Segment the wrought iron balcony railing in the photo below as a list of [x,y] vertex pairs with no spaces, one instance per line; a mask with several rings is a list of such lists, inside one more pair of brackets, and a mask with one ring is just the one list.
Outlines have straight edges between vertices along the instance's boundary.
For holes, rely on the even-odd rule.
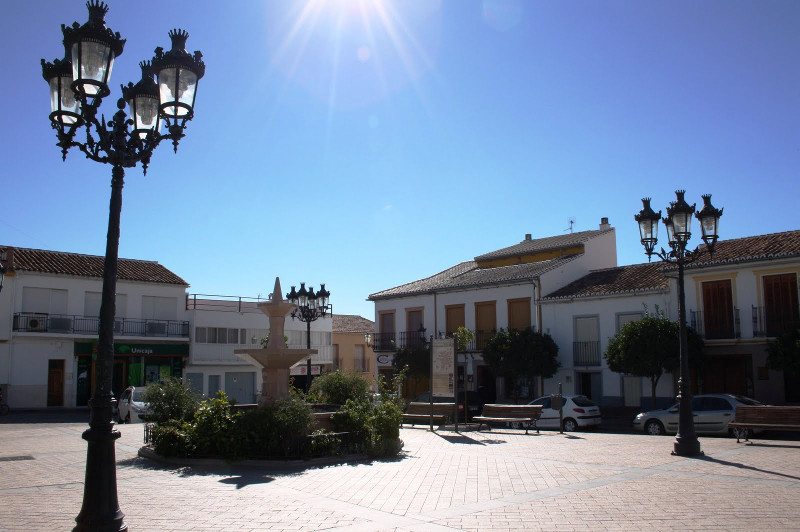
[[601,366],[600,347],[600,341],[575,341],[573,344],[573,360],[574,366]]
[[[54,315],[42,313],[16,313],[13,317],[13,330],[20,332],[52,333],[86,335],[97,335],[99,331],[99,318],[65,315]],[[120,336],[161,337],[177,337],[182,338],[189,337],[189,321],[116,318],[114,325],[114,334]]]
[[754,337],[775,337],[780,336],[794,329],[800,328],[800,309],[793,309],[789,308],[783,309],[772,309],[768,307],[760,307],[752,306],[753,333]]
[[707,309],[703,311],[698,311],[690,310],[689,322],[689,326],[695,330],[702,338],[710,340],[719,339],[736,339],[741,337],[740,316],[739,309],[735,308],[731,311],[713,309]]

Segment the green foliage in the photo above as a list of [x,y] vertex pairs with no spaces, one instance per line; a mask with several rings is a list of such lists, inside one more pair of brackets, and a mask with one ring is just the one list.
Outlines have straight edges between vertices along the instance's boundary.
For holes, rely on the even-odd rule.
[[369,386],[366,380],[353,373],[344,373],[339,370],[321,375],[313,380],[309,392],[318,396],[321,401],[329,404],[344,405],[348,400],[359,401],[366,401],[369,397]]
[[232,453],[236,458],[250,458],[276,456],[282,452],[280,441],[280,434],[276,429],[276,408],[271,405],[265,405],[242,413],[236,420],[234,429],[236,443]]
[[172,421],[162,425],[157,425],[153,427],[153,448],[159,454],[165,457],[172,457],[170,456],[182,457],[189,456],[194,453],[195,448],[191,425],[184,422]]
[[369,402],[348,400],[339,411],[335,412],[331,417],[331,419],[337,432],[346,432],[350,433],[349,440],[362,443],[367,443],[371,440],[370,431],[370,417],[372,408]]
[[313,432],[311,436],[311,447],[310,451],[312,456],[336,456],[341,454],[341,450],[342,442],[340,437],[330,432],[323,429],[320,429]]
[[178,378],[171,377],[148,385],[142,396],[143,401],[148,404],[151,413],[149,419],[158,424],[165,424],[170,421],[187,421],[191,420],[200,404],[199,397],[189,384]]
[[472,331],[462,326],[459,326],[453,335],[456,341],[456,346],[459,352],[465,352],[470,343],[474,340],[474,335]]
[[[260,344],[262,348],[266,348],[269,342],[270,335],[269,332],[266,336],[261,338],[260,340]],[[288,336],[284,335],[284,347],[288,347]]]
[[800,375],[800,330],[794,330],[768,342],[767,347],[767,366],[772,369],[781,370],[790,375]]
[[294,396],[278,400],[274,405],[275,411],[275,420],[274,429],[280,436],[281,448],[285,456],[299,455],[307,435],[314,420],[314,416],[308,403]]
[[431,365],[430,352],[426,343],[398,350],[394,355],[393,364],[396,371],[399,372],[405,369],[408,376],[415,379],[427,377],[430,375],[430,363]]
[[241,414],[233,411],[231,403],[224,392],[218,391],[216,397],[202,402],[194,417],[193,424],[193,431],[194,443],[198,454],[207,455],[227,456],[235,453],[235,445],[236,441],[234,427],[237,419]]
[[402,422],[402,415],[403,411],[396,401],[382,401],[373,407],[370,419],[371,428],[374,428],[374,436],[377,440],[394,439],[399,438],[399,428]]
[[527,329],[506,331],[502,329],[492,335],[483,351],[483,358],[497,376],[525,377],[529,378],[536,377],[550,378],[555,374],[560,366],[558,359],[558,346],[550,335],[534,331],[532,327]]
[[[653,406],[656,400],[655,389],[660,378],[666,372],[673,372],[679,369],[680,361],[680,327],[678,322],[671,321],[662,314],[648,315],[639,320],[626,323],[614,337],[610,338],[604,356],[610,369],[616,372],[649,378],[651,383]],[[701,367],[704,362],[704,342],[694,330],[687,329],[689,363],[691,367]]]

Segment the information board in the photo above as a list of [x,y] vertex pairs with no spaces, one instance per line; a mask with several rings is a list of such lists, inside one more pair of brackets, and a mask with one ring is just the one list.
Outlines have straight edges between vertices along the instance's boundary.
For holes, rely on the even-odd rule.
[[453,398],[455,393],[454,386],[455,378],[454,361],[455,347],[453,338],[446,339],[432,339],[432,395],[435,397],[448,397]]

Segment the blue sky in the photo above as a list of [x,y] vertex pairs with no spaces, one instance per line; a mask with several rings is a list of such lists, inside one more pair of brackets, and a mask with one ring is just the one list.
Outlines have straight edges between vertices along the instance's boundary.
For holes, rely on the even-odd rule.
[[[124,2],[111,0],[106,24],[128,40],[111,74],[112,93],[100,110],[110,117],[121,84],[140,79],[138,61],[152,57],[155,46],[169,47],[168,30],[178,26],[189,31],[187,50],[201,50],[208,69],[199,86],[195,116],[175,156],[167,143],[156,150],[146,177],[139,168],[126,171],[119,256],[159,261],[189,282],[191,293],[267,296],[277,275],[284,285],[326,282],[336,312],[374,316],[368,294],[427,276],[474,256],[519,242],[529,232],[535,238],[565,233],[572,217],[576,231],[596,228],[605,215],[616,228],[619,265],[645,262],[633,216],[641,207],[640,197],[652,196],[654,209],[663,209],[681,187],[692,202],[711,192],[715,206],[724,208],[722,239],[796,229],[800,152],[800,3],[794,0],[740,1],[329,0],[250,2]],[[11,3],[0,21],[6,100],[0,138],[4,203],[0,221],[0,244],[103,255],[110,189],[110,167],[88,161],[74,149],[63,164],[48,119],[48,92],[39,61],[63,57],[61,25],[87,21],[85,1],[31,1]]]

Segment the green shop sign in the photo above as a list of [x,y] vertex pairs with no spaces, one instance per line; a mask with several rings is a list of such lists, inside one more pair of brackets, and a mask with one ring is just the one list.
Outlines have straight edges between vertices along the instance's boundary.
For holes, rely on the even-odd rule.
[[[114,352],[115,356],[189,356],[189,344],[146,344],[114,343]],[[97,341],[90,342],[76,342],[74,346],[74,352],[75,356],[89,356],[96,357]]]

